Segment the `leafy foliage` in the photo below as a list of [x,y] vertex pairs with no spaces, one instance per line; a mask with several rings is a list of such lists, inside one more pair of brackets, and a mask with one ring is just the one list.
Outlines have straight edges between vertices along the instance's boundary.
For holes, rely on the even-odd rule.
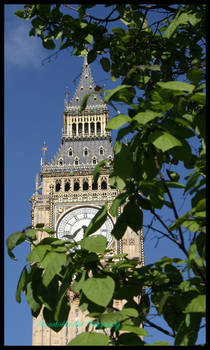
[[[205,140],[205,50],[203,45],[205,38],[205,4],[149,5],[134,4],[105,4],[106,8],[113,7],[106,18],[97,18],[89,13],[95,5],[79,4],[76,17],[61,11],[62,4],[30,4],[15,13],[18,17],[30,20],[32,27],[28,35],[40,37],[44,47],[48,49],[74,47],[74,55],[81,56],[86,52],[86,44],[90,46],[88,53],[88,63],[93,62],[99,55],[102,68],[115,82],[119,77],[122,83],[115,88],[105,92],[104,101],[119,112],[107,125],[108,130],[119,130],[114,148],[113,168],[110,177],[110,185],[120,191],[109,209],[107,204],[100,210],[87,229],[78,249],[72,242],[49,237],[37,243],[36,231],[44,231],[53,234],[52,230],[40,227],[11,234],[7,240],[8,254],[15,260],[13,249],[26,240],[33,246],[27,258],[31,265],[23,268],[17,287],[16,300],[20,303],[21,291],[25,293],[34,318],[38,316],[43,305],[43,317],[52,329],[50,322],[67,321],[70,305],[66,293],[70,285],[79,294],[81,311],[87,310],[95,323],[99,320],[103,330],[105,321],[110,329],[109,336],[95,331],[82,333],[71,341],[69,345],[148,345],[147,332],[140,325],[152,327],[171,337],[174,345],[195,345],[205,314],[205,237],[206,233],[205,212]],[[180,249],[184,259],[166,257],[147,266],[140,266],[138,262],[127,258],[126,254],[109,256],[104,237],[91,235],[104,223],[108,213],[117,218],[112,234],[117,240],[122,238],[128,226],[138,235],[143,226],[145,209],[162,224],[162,231],[157,231]],[[191,199],[191,208],[187,213],[180,215],[170,188],[183,190]],[[170,218],[174,217],[174,222],[169,225],[158,213],[165,205],[170,209]],[[150,13],[159,9],[163,13],[161,19],[149,25]],[[119,111],[114,105],[120,101],[129,107],[127,115]],[[96,180],[108,160],[104,160],[95,168],[94,176]],[[113,307],[113,300],[126,300],[122,310]],[[117,26],[108,31],[108,24],[119,19],[124,25]],[[181,163],[187,174],[182,185],[179,169]],[[152,322],[149,316],[152,309],[156,311],[156,322]],[[165,320],[167,327],[163,328],[158,323],[159,315]],[[85,108],[89,95],[82,101],[81,110]],[[199,149],[193,150],[193,140],[199,143]],[[129,142],[123,144],[122,139],[129,134]],[[170,345],[163,341],[149,345]],[[72,6],[64,5],[66,10],[72,10]]]

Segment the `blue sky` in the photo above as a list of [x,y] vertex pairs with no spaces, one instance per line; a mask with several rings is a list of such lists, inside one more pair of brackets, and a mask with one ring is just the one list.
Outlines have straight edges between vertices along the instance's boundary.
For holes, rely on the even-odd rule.
[[[35,174],[40,172],[41,147],[45,140],[48,150],[46,156],[47,161],[51,160],[58,149],[61,141],[61,130],[63,126],[64,96],[65,88],[69,87],[70,98],[74,94],[82,67],[83,59],[72,56],[70,50],[66,50],[42,64],[43,59],[47,58],[52,52],[42,48],[41,40],[37,38],[31,38],[27,35],[31,24],[15,17],[13,13],[23,5],[5,5],[5,148],[5,241],[9,234],[21,230],[31,223],[30,213],[31,209],[29,200],[35,190]],[[30,310],[23,294],[21,304],[17,303],[15,299],[16,288],[20,273],[25,264],[25,258],[29,251],[29,247],[23,244],[14,250],[18,261],[14,261],[9,258],[5,248],[5,345],[31,345],[32,337],[32,319]],[[150,232],[146,234],[145,245],[145,253],[146,265],[164,256],[183,256],[174,246],[171,242],[165,239],[160,239],[157,246],[157,234]],[[105,90],[116,86],[102,69],[98,58],[91,66],[92,73],[96,84],[105,86]],[[148,329],[150,336],[147,340],[151,342],[159,340],[170,340],[169,338],[153,330]],[[187,201],[182,198],[178,193],[175,198],[179,198],[179,214],[186,212],[189,208]],[[150,224],[152,216],[146,213],[145,218],[145,225]],[[97,15],[105,15],[101,4],[97,9]],[[116,114],[110,108],[110,118]],[[181,176],[185,175],[181,168]],[[163,214],[167,218],[167,210]]]

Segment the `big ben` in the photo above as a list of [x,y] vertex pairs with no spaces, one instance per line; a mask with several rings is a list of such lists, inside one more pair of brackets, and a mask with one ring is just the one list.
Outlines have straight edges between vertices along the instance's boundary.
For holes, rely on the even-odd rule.
[[[103,101],[95,85],[89,64],[85,55],[80,81],[73,96],[69,101],[69,94],[67,89],[64,104],[64,122],[63,126],[61,144],[53,159],[47,163],[45,157],[47,149],[45,143],[42,149],[43,153],[40,174],[36,176],[36,186],[35,191],[30,200],[32,204],[32,223],[34,227],[39,223],[43,223],[56,231],[56,236],[61,239],[73,239],[79,242],[91,220],[102,206],[106,203],[110,204],[119,192],[115,189],[111,188],[109,184],[109,169],[104,169],[96,183],[93,176],[95,166],[104,159],[111,161],[113,157],[112,143],[110,132],[105,129],[109,119],[109,114],[107,106]],[[68,321],[75,327],[64,327],[57,333],[48,327],[44,326],[44,320],[41,312],[33,321],[33,336],[32,345],[65,345],[77,335],[85,331],[85,314],[80,310],[78,299],[70,289],[69,294],[71,305]],[[117,241],[110,235],[116,219],[108,215],[106,221],[95,234],[100,234],[106,237],[108,243],[108,247],[117,253],[127,253],[129,258],[136,258],[141,265],[144,260],[143,240],[142,235],[138,235],[128,227],[122,240]],[[81,112],[81,104],[87,94],[89,96],[85,108]],[[42,231],[38,236],[39,241],[48,234]]]

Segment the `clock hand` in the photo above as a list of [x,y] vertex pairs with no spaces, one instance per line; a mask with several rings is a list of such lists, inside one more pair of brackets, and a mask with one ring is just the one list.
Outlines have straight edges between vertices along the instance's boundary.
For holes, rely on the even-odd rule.
[[69,234],[62,236],[70,239],[71,239],[75,238],[78,233],[81,229],[82,228],[77,229],[72,235],[67,235]]

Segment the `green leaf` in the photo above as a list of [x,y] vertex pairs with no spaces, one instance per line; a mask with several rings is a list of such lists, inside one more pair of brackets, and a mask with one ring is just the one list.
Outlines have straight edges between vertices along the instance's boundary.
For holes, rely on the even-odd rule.
[[201,92],[198,92],[194,94],[190,97],[190,100],[192,100],[202,105],[206,105],[206,94]]
[[116,187],[117,189],[122,190],[125,188],[126,184],[125,182],[120,176],[116,175],[117,176],[110,176],[109,180],[110,186]]
[[201,17],[194,13],[188,12],[190,13],[184,12],[182,13],[180,9],[176,14],[176,15],[166,30],[164,34],[164,37],[168,39],[174,34],[177,28],[180,24],[183,25],[187,24],[188,22],[192,25],[194,26],[195,25],[201,21]]
[[93,41],[93,35],[92,34],[88,34],[85,38],[85,39],[90,45]]
[[166,341],[156,341],[156,342],[148,344],[144,344],[146,345],[153,346],[171,346],[171,343],[170,343]]
[[6,242],[8,250],[8,254],[12,259],[17,260],[15,256],[12,252],[12,251],[16,246],[20,244],[24,241],[25,241],[26,236],[25,233],[21,232],[16,232],[12,234],[7,238]]
[[196,67],[194,67],[188,71],[187,74],[187,79],[195,84],[197,84],[201,81],[203,77],[203,73],[202,70]]
[[106,127],[107,130],[117,129],[121,127],[123,125],[127,123],[132,121],[132,119],[126,115],[122,114],[120,114],[118,115],[113,117],[108,123]]
[[32,313],[33,316],[36,317],[38,316],[41,310],[42,305],[41,304],[41,303],[34,292],[32,284],[33,284],[33,282],[29,282],[26,287],[26,298],[29,305],[31,309]]
[[171,181],[173,181],[177,182],[179,180],[180,176],[179,174],[174,171],[169,171],[171,170],[166,169],[166,171]]
[[85,280],[86,275],[86,271],[82,271],[82,274],[81,272],[79,276],[80,278],[78,281],[78,275],[76,278],[73,283],[73,284],[72,288],[74,292],[77,292],[81,290]]
[[110,214],[114,217],[116,217],[118,213],[118,209],[120,205],[121,206],[125,201],[128,195],[127,192],[123,192],[125,193],[120,193],[114,200],[112,203],[112,204],[109,210]]
[[28,255],[26,259],[27,260],[33,262],[38,262],[42,261],[47,252],[51,250],[51,246],[46,244],[47,245],[39,245],[33,248],[32,249],[30,253]]
[[153,145],[159,149],[164,152],[174,147],[178,146],[182,146],[182,145],[181,141],[177,139],[177,138],[170,134],[169,133],[158,130],[149,135],[149,141],[153,143]]
[[92,91],[91,93],[89,93],[86,95],[84,97],[81,103],[80,108],[80,112],[82,112],[86,107],[88,99],[93,93]]
[[85,238],[82,240],[81,245],[82,248],[87,250],[91,252],[102,253],[104,253],[105,249],[106,249],[107,241],[105,237],[101,235],[96,235],[98,236],[93,236]]
[[13,14],[16,16],[20,18],[24,18],[25,16],[24,17],[25,13],[25,10],[20,9],[20,10],[17,11]]
[[112,298],[114,292],[115,284],[114,280],[109,276],[107,276],[103,278],[98,278],[92,277],[86,280],[83,285],[82,290],[87,298],[96,304],[102,306],[106,307],[108,305]]
[[123,333],[125,334],[121,334],[118,339],[118,345],[128,345],[129,347],[132,346],[140,346],[144,344],[143,342],[137,334],[129,333]]
[[25,290],[26,282],[27,282],[28,272],[26,268],[26,267],[25,265],[21,273],[18,283],[16,293],[16,300],[19,304],[21,301],[21,291],[24,290]]
[[160,117],[163,115],[160,113],[149,110],[144,111],[146,112],[140,112],[134,116],[133,120],[135,120],[139,123],[144,125],[145,124],[154,119],[158,117]]
[[110,91],[108,95],[105,97],[104,102],[107,103],[111,100],[116,93],[124,89],[128,90],[128,89],[133,87],[130,85],[121,85],[113,89],[109,90]]
[[106,220],[107,216],[108,204],[106,203],[97,213],[91,221],[89,225],[85,231],[85,233],[84,238],[90,235],[98,230],[103,224]]
[[104,58],[101,58],[100,62],[102,66],[102,67],[106,73],[107,72],[110,70],[110,62],[108,58],[102,57]]
[[198,295],[197,297],[193,298],[189,304],[188,304],[184,310],[185,313],[201,313],[205,314],[206,312],[206,296],[204,295]]
[[191,84],[179,81],[170,81],[166,82],[158,82],[157,85],[164,89],[174,90],[179,91],[185,91],[190,93],[194,90],[195,86]]
[[99,176],[102,172],[102,171],[105,166],[106,164],[107,166],[108,161],[109,160],[105,159],[103,160],[97,164],[94,170],[93,177],[95,182],[97,181]]
[[142,228],[143,218],[142,210],[139,207],[134,201],[129,201],[124,208],[123,213],[124,216],[126,216],[126,219],[127,225],[131,227],[131,229],[137,232]]
[[114,237],[118,240],[122,238],[127,228],[126,216],[122,213],[118,218],[111,233]]
[[170,181],[165,181],[165,182],[168,187],[175,188],[184,188],[186,187],[182,184],[178,182]]
[[85,332],[80,334],[72,340],[70,341],[68,345],[73,346],[95,346],[107,346],[109,343],[109,337],[105,335],[106,334],[92,332],[92,333]]
[[55,48],[55,44],[53,40],[51,39],[46,39],[48,40],[44,40],[42,41],[44,48],[51,50],[53,50]]
[[36,237],[37,231],[36,229],[32,229],[30,230],[26,232],[25,231],[26,236],[32,240],[34,240],[38,237]]
[[91,50],[88,52],[87,59],[88,64],[92,63],[97,57],[97,52],[95,50]]
[[128,307],[124,307],[120,312],[121,314],[131,317],[138,317],[139,315],[137,310],[133,308]]
[[65,265],[66,261],[66,255],[65,253],[61,254],[63,253],[53,252],[54,251],[50,252],[45,256],[45,257],[40,263],[40,264],[45,270],[43,276],[43,284],[46,286],[50,285],[49,284],[56,274],[60,272],[62,266]]
[[137,334],[141,336],[148,336],[148,335],[147,331],[142,328],[138,328],[140,327],[125,324],[123,325],[121,325],[120,330],[121,331],[127,331],[131,333]]

